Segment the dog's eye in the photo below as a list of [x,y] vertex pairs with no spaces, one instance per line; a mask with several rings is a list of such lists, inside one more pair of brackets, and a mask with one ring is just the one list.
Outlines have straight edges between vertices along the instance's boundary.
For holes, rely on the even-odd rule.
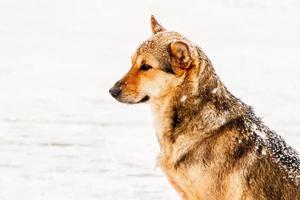
[[140,68],[141,71],[146,71],[152,68],[151,66],[147,64],[143,64]]

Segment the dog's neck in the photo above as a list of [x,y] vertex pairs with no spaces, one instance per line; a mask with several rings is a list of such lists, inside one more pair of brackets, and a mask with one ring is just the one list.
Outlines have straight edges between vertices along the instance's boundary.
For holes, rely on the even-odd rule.
[[198,53],[199,60],[196,67],[188,72],[185,79],[182,84],[175,89],[172,93],[164,97],[158,102],[151,104],[159,143],[162,149],[166,149],[178,143],[183,144],[194,139],[198,141],[201,137],[204,138],[221,127],[229,121],[243,114],[245,110],[246,106],[232,95],[228,91],[215,73],[212,65],[203,52],[199,48]]

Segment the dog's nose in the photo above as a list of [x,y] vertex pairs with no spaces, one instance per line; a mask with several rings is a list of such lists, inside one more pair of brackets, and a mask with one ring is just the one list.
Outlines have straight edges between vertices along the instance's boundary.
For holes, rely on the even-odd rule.
[[117,98],[121,93],[121,83],[119,80],[109,91],[110,94],[115,98]]
[[112,87],[109,91],[109,92],[111,95],[112,96],[115,98],[117,98],[121,93],[121,89],[118,87],[114,87],[116,86]]

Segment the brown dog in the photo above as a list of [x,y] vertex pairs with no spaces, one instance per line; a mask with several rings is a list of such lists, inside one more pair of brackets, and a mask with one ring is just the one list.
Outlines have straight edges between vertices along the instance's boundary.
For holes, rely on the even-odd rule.
[[153,36],[140,45],[132,57],[132,66],[128,73],[110,89],[111,95],[121,102],[133,104],[143,102],[149,103],[153,110],[157,135],[160,146],[159,164],[173,186],[181,195],[183,199],[198,199],[225,200],[245,199],[300,200],[300,162],[298,153],[286,144],[282,138],[264,125],[260,119],[256,117],[251,108],[232,95],[227,89],[216,74],[210,61],[201,49],[179,33],[166,31],[152,16],[151,21]]

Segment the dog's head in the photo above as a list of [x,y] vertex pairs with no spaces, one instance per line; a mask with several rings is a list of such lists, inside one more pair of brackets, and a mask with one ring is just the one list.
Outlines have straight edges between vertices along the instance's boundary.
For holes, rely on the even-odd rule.
[[151,26],[153,34],[150,38],[141,44],[131,58],[132,66],[128,73],[109,90],[110,94],[119,101],[125,103],[131,103],[131,104],[151,101],[165,96],[175,89],[179,85],[181,84],[187,74],[186,72],[192,68],[194,64],[197,52],[194,46],[185,38],[180,34],[176,32],[169,32],[159,24],[153,16],[151,16]]

